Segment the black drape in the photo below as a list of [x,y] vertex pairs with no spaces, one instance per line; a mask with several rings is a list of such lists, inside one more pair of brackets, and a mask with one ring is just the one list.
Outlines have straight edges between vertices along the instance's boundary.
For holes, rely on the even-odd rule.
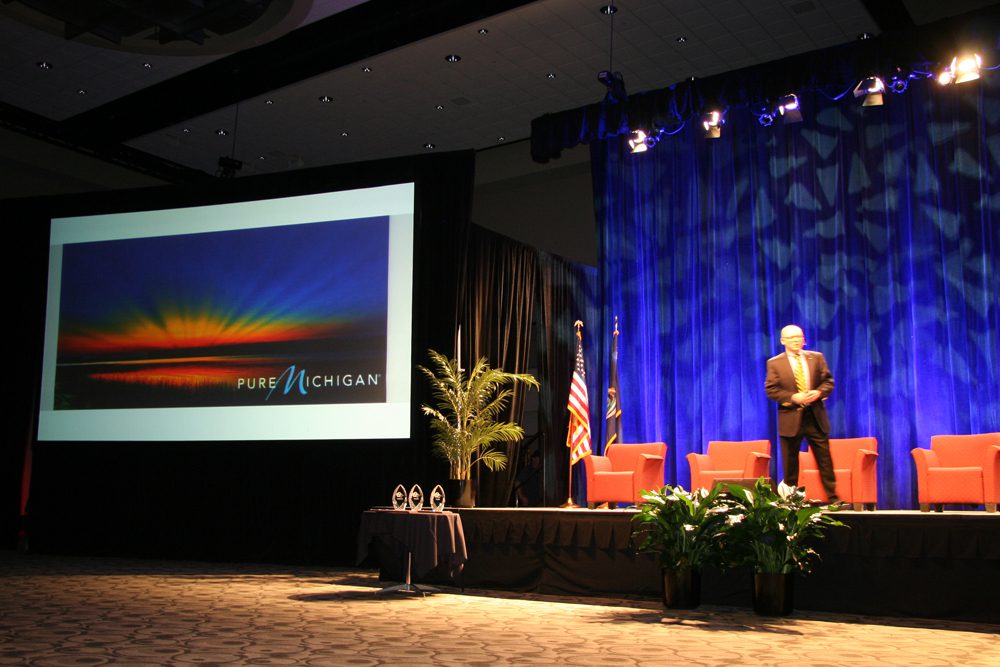
[[[565,502],[568,496],[569,450],[566,445],[566,434],[568,423],[567,401],[575,357],[574,322],[579,319],[585,324],[598,321],[595,292],[598,274],[596,268],[570,262],[557,256],[538,252],[541,279],[538,313],[538,373],[542,386],[539,399],[539,423],[544,473],[544,504],[551,506]],[[574,466],[573,495],[579,505],[584,498],[582,463]],[[584,349],[588,368],[593,368],[597,356],[594,345],[589,344],[590,332],[585,328]],[[588,390],[591,406],[592,424],[594,420],[594,397],[600,398],[596,391],[595,373],[588,376]]]
[[[413,375],[410,440],[264,442],[36,443],[29,510],[30,548],[41,552],[245,561],[353,563],[360,512],[375,505],[386,505],[396,484],[420,484],[427,490],[446,477],[447,465],[431,457],[427,421],[418,410],[428,397],[426,384]],[[2,203],[2,219],[35,233],[30,242],[8,248],[8,286],[22,285],[20,336],[9,347],[24,378],[37,375],[40,363],[45,291],[47,246],[43,232],[50,217],[187,206],[238,199],[266,198],[414,181],[416,194],[413,328],[412,345],[414,362],[430,347],[443,350],[454,338],[458,276],[466,254],[475,157],[472,151],[297,171],[291,174],[233,179],[206,191],[163,188]],[[38,390],[26,381],[16,389],[22,397],[8,404],[2,462],[2,545],[13,545],[17,517],[24,431],[31,428],[31,401],[24,398]]]
[[[558,505],[567,499],[568,451],[565,445],[567,418],[566,404],[574,361],[574,321],[597,322],[595,291],[598,283],[596,270],[537,250],[491,231],[473,225],[470,233],[464,283],[460,291],[462,364],[467,367],[480,357],[486,357],[492,365],[510,372],[534,372],[540,383],[537,443],[543,462],[544,505]],[[478,487],[477,504],[481,506],[505,506],[509,503],[523,443],[506,447],[510,462],[504,471],[492,473],[482,467],[477,473]],[[524,411],[525,388],[518,386],[508,413],[508,419],[521,423]],[[599,357],[593,344],[586,343],[587,357],[592,363]],[[583,483],[574,480],[574,496]],[[596,381],[590,395],[597,395]]]
[[[531,328],[537,285],[537,261],[535,251],[525,245],[480,227],[472,226],[466,269],[464,315],[462,319],[463,351],[469,350],[460,361],[464,367],[471,367],[477,359],[485,357],[491,365],[509,372],[522,373],[530,371]],[[510,497],[520,455],[520,443],[503,445],[510,461],[504,470],[492,472],[480,465],[475,473],[477,480],[477,504],[481,506],[506,506]],[[522,422],[526,388],[519,384],[514,386],[514,392],[506,418],[518,423]]]

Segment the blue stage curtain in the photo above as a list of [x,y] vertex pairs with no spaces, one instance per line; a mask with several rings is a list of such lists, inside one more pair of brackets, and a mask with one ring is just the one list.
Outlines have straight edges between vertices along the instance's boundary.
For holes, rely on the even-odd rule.
[[[852,96],[836,101],[817,91],[800,95],[805,117],[802,123],[762,127],[746,107],[730,107],[721,139],[705,140],[696,119],[645,154],[630,154],[620,137],[591,144],[598,227],[603,332],[610,332],[615,314],[620,318],[619,358],[625,441],[665,440],[669,444],[666,482],[690,484],[686,453],[703,451],[709,440],[770,438],[773,447],[772,474],[780,479],[775,407],[764,395],[765,360],[782,351],[778,339],[781,326],[795,322],[804,328],[808,347],[825,353],[837,383],[828,403],[834,437],[875,436],[879,441],[879,507],[915,507],[916,483],[910,448],[927,447],[933,434],[1000,431],[1000,75],[988,71],[981,81],[944,88],[929,81],[915,81],[903,95],[886,94],[885,106],[864,108]],[[600,357],[606,369],[608,346],[603,344]]]

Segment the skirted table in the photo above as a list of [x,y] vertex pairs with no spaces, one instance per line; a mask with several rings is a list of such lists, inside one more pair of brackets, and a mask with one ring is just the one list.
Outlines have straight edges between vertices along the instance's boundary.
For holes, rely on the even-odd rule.
[[362,513],[359,531],[357,562],[361,564],[373,557],[380,567],[380,579],[405,580],[404,584],[382,590],[423,591],[411,583],[411,575],[423,579],[454,581],[459,578],[468,556],[461,517],[455,512],[405,511],[386,509],[372,509]]

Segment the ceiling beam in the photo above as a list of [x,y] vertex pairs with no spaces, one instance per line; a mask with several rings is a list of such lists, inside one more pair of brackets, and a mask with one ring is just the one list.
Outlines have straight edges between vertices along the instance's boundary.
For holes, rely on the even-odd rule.
[[117,144],[361,60],[529,3],[535,0],[424,0],[409,2],[394,0],[371,0],[294,31],[265,45],[245,50],[65,120],[63,124],[69,132],[89,136],[108,144]]

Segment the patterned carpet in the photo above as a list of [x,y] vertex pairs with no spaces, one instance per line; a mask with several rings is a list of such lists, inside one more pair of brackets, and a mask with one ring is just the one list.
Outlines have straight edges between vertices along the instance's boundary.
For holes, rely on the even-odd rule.
[[1000,665],[1000,626],[800,612],[779,620],[755,616],[749,609],[706,606],[690,612],[665,611],[657,600],[558,597],[445,588],[424,597],[410,593],[377,594],[382,585],[374,571],[60,557],[0,552],[0,665],[434,665],[906,665]]

